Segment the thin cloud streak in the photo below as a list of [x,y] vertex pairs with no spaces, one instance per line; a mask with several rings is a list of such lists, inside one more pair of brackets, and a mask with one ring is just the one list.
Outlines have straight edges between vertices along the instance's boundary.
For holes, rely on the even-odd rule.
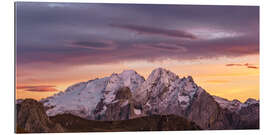
[[128,24],[111,24],[112,27],[115,27],[129,30],[137,32],[140,34],[158,35],[161,35],[170,37],[181,38],[194,39],[198,38],[196,36],[188,32],[180,30],[175,30],[160,28],[145,26],[134,25]]
[[258,68],[260,67],[252,66],[247,66],[247,68],[259,69]]
[[253,66],[255,65],[247,63],[245,64],[226,64],[225,66],[229,67],[234,66],[236,66],[243,67],[243,66],[247,68],[255,69],[259,69],[259,67],[257,66]]
[[25,91],[38,92],[54,92],[58,91],[55,87],[57,86],[49,85],[36,85],[34,86],[17,86],[16,89]]
[[117,48],[117,45],[111,41],[97,41],[99,42],[93,41],[78,41],[74,42],[67,46],[70,46],[68,47],[80,48],[91,49],[95,50],[99,50],[103,51],[102,50],[106,51],[109,50],[113,50]]
[[241,64],[226,64],[226,66],[244,66]]
[[133,47],[139,49],[150,49],[152,51],[157,50],[155,51],[160,51],[171,52],[176,53],[187,52],[187,48],[183,47],[184,46],[174,44],[166,43],[158,43],[156,44],[134,44]]

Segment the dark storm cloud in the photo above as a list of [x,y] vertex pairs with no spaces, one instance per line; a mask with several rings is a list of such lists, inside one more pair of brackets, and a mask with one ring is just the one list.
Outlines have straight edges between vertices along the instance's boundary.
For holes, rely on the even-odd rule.
[[152,27],[142,26],[135,25],[123,24],[111,24],[111,26],[120,28],[129,30],[139,32],[137,33],[146,34],[162,35],[166,36],[179,38],[183,38],[196,39],[195,35],[192,34],[184,31],[176,30],[165,29]]
[[67,65],[90,64],[99,64],[142,59],[152,61],[168,58],[180,60],[185,60],[201,58],[224,57],[235,57],[259,53],[259,8],[250,6],[245,7],[237,6],[210,6],[166,5],[146,5],[140,4],[136,5],[124,4],[86,4],[56,3],[34,3],[16,2],[16,28],[17,64],[21,65],[31,63],[52,63],[54,65],[63,64]]

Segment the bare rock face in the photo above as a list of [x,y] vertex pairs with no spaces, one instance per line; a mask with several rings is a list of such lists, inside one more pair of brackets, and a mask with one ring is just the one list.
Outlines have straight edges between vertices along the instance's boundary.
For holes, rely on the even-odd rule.
[[105,121],[112,120],[125,120],[129,119],[134,118],[136,117],[136,113],[134,111],[134,103],[133,103],[131,90],[127,87],[123,87],[116,91],[115,95],[115,99],[109,104],[104,103],[103,100],[100,101],[97,106],[95,112],[95,119],[98,120],[107,120]]
[[[17,129],[20,129],[26,132],[37,133],[39,133],[44,132],[42,133],[51,132],[64,132],[63,128],[58,124],[53,123],[46,114],[44,108],[42,104],[35,100],[31,99],[26,99],[22,101],[16,106],[17,112],[17,119],[16,123]],[[16,132],[21,132],[17,130]]]
[[236,100],[229,101],[229,100],[220,97],[214,96],[213,95],[214,98],[223,110],[225,112],[225,116],[232,128],[233,129],[259,129],[259,101],[254,99],[249,98],[246,102],[242,103],[240,101]]
[[225,115],[225,113],[223,109],[219,107],[218,103],[215,101],[211,95],[201,88],[200,87],[198,93],[196,93],[195,97],[190,107],[187,111],[187,116],[189,120],[193,121],[201,127],[201,128],[206,129],[231,129],[231,127]]
[[239,112],[239,118],[240,116],[239,124],[237,126],[238,129],[258,129],[259,127],[259,103],[254,103],[256,104],[252,104],[241,108],[241,110]]

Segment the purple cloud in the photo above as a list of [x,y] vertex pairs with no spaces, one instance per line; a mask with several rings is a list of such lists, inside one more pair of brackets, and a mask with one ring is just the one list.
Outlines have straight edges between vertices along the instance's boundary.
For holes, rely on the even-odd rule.
[[68,4],[52,3],[19,2],[15,4],[16,10],[16,63],[18,67],[32,63],[45,66],[46,68],[67,67],[72,65],[93,64],[115,63],[123,61],[142,60],[154,61],[169,58],[177,60],[189,60],[201,58],[234,57],[243,56],[253,54],[259,54],[259,7],[255,6],[221,6],[183,5],[166,5],[122,4],[106,4],[80,3],[81,4],[72,3]]
[[159,35],[167,36],[170,37],[181,38],[196,39],[195,35],[192,34],[188,32],[179,30],[175,30],[160,28],[153,27],[147,26],[143,26],[127,24],[111,24],[111,26],[115,27],[129,30],[137,32],[141,34]]
[[113,50],[117,48],[117,45],[115,44],[111,41],[76,41],[78,42],[74,42],[69,45],[68,46],[76,48],[83,48],[97,50]]
[[155,51],[164,51],[172,53],[171,52],[177,53],[184,52],[188,51],[187,50],[186,48],[180,45],[165,43],[158,43],[154,44],[134,44],[133,47],[140,49],[148,49],[153,51],[157,50]]

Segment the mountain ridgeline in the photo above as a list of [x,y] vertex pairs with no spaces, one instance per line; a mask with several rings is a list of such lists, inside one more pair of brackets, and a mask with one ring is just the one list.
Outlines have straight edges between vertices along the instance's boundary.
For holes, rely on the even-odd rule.
[[[254,99],[249,99],[243,103],[237,100],[230,101],[220,97],[210,95],[208,92],[196,84],[191,76],[181,78],[175,74],[163,68],[156,68],[149,76],[146,80],[133,70],[126,70],[119,74],[114,73],[108,77],[78,83],[67,88],[65,92],[61,92],[52,96],[38,101],[44,105],[44,110],[51,121],[61,125],[65,131],[71,132],[80,131],[79,124],[73,124],[79,121],[83,123],[81,127],[92,127],[93,130],[81,128],[82,131],[127,131],[150,130],[182,130],[205,129],[259,129],[259,101]],[[140,125],[147,121],[153,124],[153,127],[135,127],[131,126],[134,121],[141,123]],[[106,124],[110,125],[111,129],[101,129],[92,123]],[[178,120],[178,126],[171,124],[173,120]],[[71,127],[65,124],[70,122],[69,118],[76,122],[70,123]],[[130,125],[129,128],[124,126]]]

